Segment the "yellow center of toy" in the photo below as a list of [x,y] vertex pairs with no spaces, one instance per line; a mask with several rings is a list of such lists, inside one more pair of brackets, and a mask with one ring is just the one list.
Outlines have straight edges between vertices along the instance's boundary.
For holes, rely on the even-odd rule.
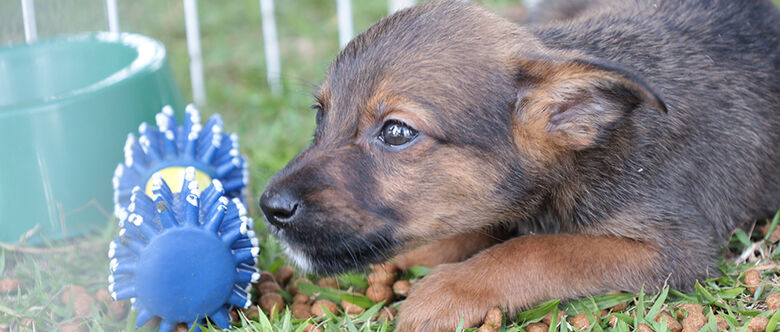
[[[160,174],[161,178],[167,183],[172,192],[177,193],[181,191],[183,182],[184,182],[185,167],[174,166],[162,169],[154,174]],[[198,184],[199,189],[202,191],[210,185],[211,177],[202,171],[195,169],[195,179]],[[146,193],[149,197],[153,197],[152,187],[152,181],[153,175],[147,183],[146,188]]]

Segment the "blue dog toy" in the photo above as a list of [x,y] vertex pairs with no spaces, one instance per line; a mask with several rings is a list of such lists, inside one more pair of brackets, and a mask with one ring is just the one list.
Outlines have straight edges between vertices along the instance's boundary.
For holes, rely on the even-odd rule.
[[138,312],[136,325],[140,327],[156,316],[161,318],[160,331],[172,331],[177,323],[185,323],[199,331],[196,324],[202,324],[205,318],[222,328],[230,328],[228,311],[231,305],[246,308],[251,304],[249,292],[250,283],[258,280],[259,274],[254,266],[259,249],[252,223],[241,200],[248,178],[246,160],[238,154],[238,136],[222,134],[222,121],[218,115],[212,116],[203,127],[197,109],[189,104],[182,125],[177,126],[171,106],[166,106],[156,115],[157,128],[144,123],[139,128],[140,137],[129,134],[125,147],[125,162],[117,166],[113,179],[115,210],[121,228],[118,237],[109,244],[110,265],[109,290],[115,300],[130,299]]
[[128,135],[124,149],[125,159],[124,163],[118,165],[113,178],[115,213],[119,220],[125,219],[132,192],[136,186],[141,187],[147,195],[151,196],[151,180],[155,174],[159,174],[173,188],[179,189],[182,180],[180,174],[185,167],[194,167],[196,171],[196,178],[202,189],[213,179],[219,179],[223,185],[227,198],[240,197],[242,190],[248,183],[247,161],[238,152],[238,135],[221,132],[223,124],[219,114],[214,114],[202,127],[198,109],[193,105],[188,105],[185,110],[185,117],[182,125],[177,127],[173,109],[167,105],[156,116],[157,129],[143,122],[139,127],[138,140],[132,133]]
[[231,305],[246,308],[251,304],[248,292],[250,283],[259,280],[259,271],[253,267],[259,250],[256,239],[251,231],[252,224],[239,200],[228,200],[219,181],[215,180],[200,194],[194,168],[187,167],[180,193],[173,193],[161,176],[155,176],[152,182],[153,199],[137,189],[131,196],[129,214],[123,222],[118,238],[111,242],[109,250],[110,264],[109,289],[114,300],[130,299],[138,312],[136,324],[140,327],[155,316],[161,317],[160,331],[172,331],[176,324],[182,322],[192,326],[203,321],[206,316],[215,324],[222,328],[230,328],[228,311]]

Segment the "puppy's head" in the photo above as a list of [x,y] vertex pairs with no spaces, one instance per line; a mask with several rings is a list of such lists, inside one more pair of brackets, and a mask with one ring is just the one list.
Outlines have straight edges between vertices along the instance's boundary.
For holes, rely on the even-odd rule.
[[272,233],[280,239],[289,256],[304,270],[321,273],[342,272],[390,257],[395,251],[461,232],[477,230],[526,217],[538,206],[551,166],[569,153],[596,145],[625,114],[651,96],[643,85],[621,74],[584,61],[559,60],[566,56],[545,51],[530,33],[474,5],[458,1],[426,3],[385,18],[351,41],[332,64],[313,104],[318,122],[313,143],[271,179],[259,202]]

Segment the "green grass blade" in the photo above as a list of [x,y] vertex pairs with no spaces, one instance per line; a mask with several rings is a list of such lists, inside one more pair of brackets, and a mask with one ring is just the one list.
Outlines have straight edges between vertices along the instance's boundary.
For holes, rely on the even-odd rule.
[[542,319],[546,314],[551,312],[554,308],[558,307],[560,300],[556,299],[554,300],[547,301],[538,305],[533,309],[528,310],[521,313],[517,315],[515,320],[521,323],[532,321],[537,321]]
[[[766,330],[766,332],[773,332],[776,328],[778,324],[779,321],[780,323],[780,310],[776,310],[769,320]],[[778,216],[774,217],[777,218],[777,217]]]
[[654,303],[644,318],[649,321],[654,321],[656,317],[660,312],[662,307],[666,301],[669,291],[669,286],[666,286],[663,290],[659,295]]
[[[773,218],[770,223],[769,228],[764,238],[764,241],[768,241],[770,238],[774,230],[777,226],[780,221],[780,209],[779,209]],[[0,270],[1,273],[3,271],[1,270]]]

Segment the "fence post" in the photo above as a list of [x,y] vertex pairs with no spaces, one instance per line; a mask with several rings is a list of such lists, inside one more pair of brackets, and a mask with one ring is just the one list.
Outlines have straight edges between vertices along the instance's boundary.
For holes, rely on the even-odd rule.
[[354,33],[353,28],[351,1],[349,0],[337,0],[338,32],[339,30],[339,44],[341,48],[344,48],[352,38]]
[[190,62],[190,75],[192,88],[193,98],[196,104],[201,105],[205,104],[206,99],[203,68],[198,16],[197,7],[197,0],[183,0],[185,16],[186,38]]
[[37,38],[37,28],[35,14],[34,4],[33,0],[21,0],[25,40],[28,43],[34,42]]
[[119,22],[117,4],[117,0],[105,0],[105,5],[107,24],[110,33],[119,33]]
[[263,39],[266,59],[267,80],[272,94],[277,96],[281,94],[282,90],[282,86],[280,78],[281,74],[280,53],[277,35],[274,13],[274,7],[273,0],[260,0],[262,20]]
[[388,13],[391,14],[402,9],[413,6],[416,2],[413,0],[388,0]]

